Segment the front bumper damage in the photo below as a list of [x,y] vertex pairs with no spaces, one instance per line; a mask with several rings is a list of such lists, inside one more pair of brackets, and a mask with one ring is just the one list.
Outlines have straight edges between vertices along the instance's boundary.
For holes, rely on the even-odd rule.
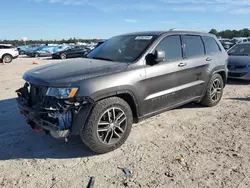
[[71,135],[78,135],[81,129],[84,125],[88,115],[93,105],[93,101],[91,99],[87,98],[62,99],[58,99],[54,97],[45,96],[38,102],[34,104],[31,93],[30,88],[31,87],[27,82],[23,87],[17,90],[16,92],[18,96],[17,100],[20,111],[20,113],[24,115],[27,119],[27,123],[35,130],[44,130],[46,133],[51,135],[56,138],[66,138]]

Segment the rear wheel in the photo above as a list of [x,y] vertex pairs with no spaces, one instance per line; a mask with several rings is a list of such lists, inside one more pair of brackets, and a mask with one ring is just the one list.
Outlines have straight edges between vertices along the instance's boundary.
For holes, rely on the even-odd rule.
[[130,133],[132,125],[132,118],[133,118],[131,109],[129,105],[125,101],[120,98],[116,97],[105,99],[98,102],[93,109],[89,118],[86,124],[82,129],[80,135],[83,142],[92,150],[97,153],[106,153],[114,150],[120,147],[127,139]]
[[202,104],[205,106],[211,107],[217,105],[220,101],[222,97],[223,93],[224,85],[222,77],[218,74],[214,74],[211,79],[209,83],[208,84],[206,93],[204,97],[201,101],[201,105]]
[[60,56],[61,59],[66,59],[67,57],[65,53],[62,53]]
[[2,61],[4,61],[6,63],[11,63],[13,59],[13,57],[9,54],[7,54],[3,56]]

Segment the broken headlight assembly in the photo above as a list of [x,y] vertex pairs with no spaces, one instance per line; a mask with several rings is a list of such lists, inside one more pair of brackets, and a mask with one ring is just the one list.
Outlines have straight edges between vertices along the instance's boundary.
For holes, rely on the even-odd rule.
[[48,89],[46,93],[46,96],[51,96],[55,97],[59,99],[64,99],[73,98],[76,94],[78,90],[78,88],[55,88],[52,87],[48,88]]

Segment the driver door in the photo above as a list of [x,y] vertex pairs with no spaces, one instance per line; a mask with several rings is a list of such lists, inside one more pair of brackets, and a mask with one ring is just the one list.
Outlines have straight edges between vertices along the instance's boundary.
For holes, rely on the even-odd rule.
[[200,80],[197,79],[196,71],[196,67],[193,67],[192,63],[186,58],[184,58],[182,39],[180,35],[170,35],[172,36],[167,36],[157,45],[156,50],[160,50],[165,52],[165,60],[153,66],[146,66],[146,85],[145,108],[145,114],[149,114],[155,112],[165,109],[174,107],[182,104],[196,97],[196,86],[200,84]]

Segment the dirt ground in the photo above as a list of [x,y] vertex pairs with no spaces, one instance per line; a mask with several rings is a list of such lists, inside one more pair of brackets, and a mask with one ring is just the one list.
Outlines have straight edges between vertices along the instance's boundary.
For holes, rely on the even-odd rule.
[[[35,59],[19,57],[10,64],[0,65],[0,183],[0,187],[9,188],[17,187],[34,188],[71,188],[86,187],[91,176],[95,177],[95,188],[135,187],[184,188],[201,188],[205,187],[218,188],[250,188],[250,86],[250,82],[230,81],[225,89],[223,99],[219,105],[213,108],[205,108],[196,104],[190,104],[154,117],[135,125],[128,140],[119,150],[103,155],[95,155],[82,144],[79,138],[71,138],[67,144],[62,140],[56,140],[42,133],[36,133],[26,124],[24,118],[19,113],[15,100],[15,90],[23,85],[22,75],[26,70],[38,66],[31,64]],[[121,168],[128,168],[132,173],[132,177],[126,177]],[[45,64],[56,60],[39,60],[39,64]],[[179,162],[176,158],[182,154],[185,161]]]

